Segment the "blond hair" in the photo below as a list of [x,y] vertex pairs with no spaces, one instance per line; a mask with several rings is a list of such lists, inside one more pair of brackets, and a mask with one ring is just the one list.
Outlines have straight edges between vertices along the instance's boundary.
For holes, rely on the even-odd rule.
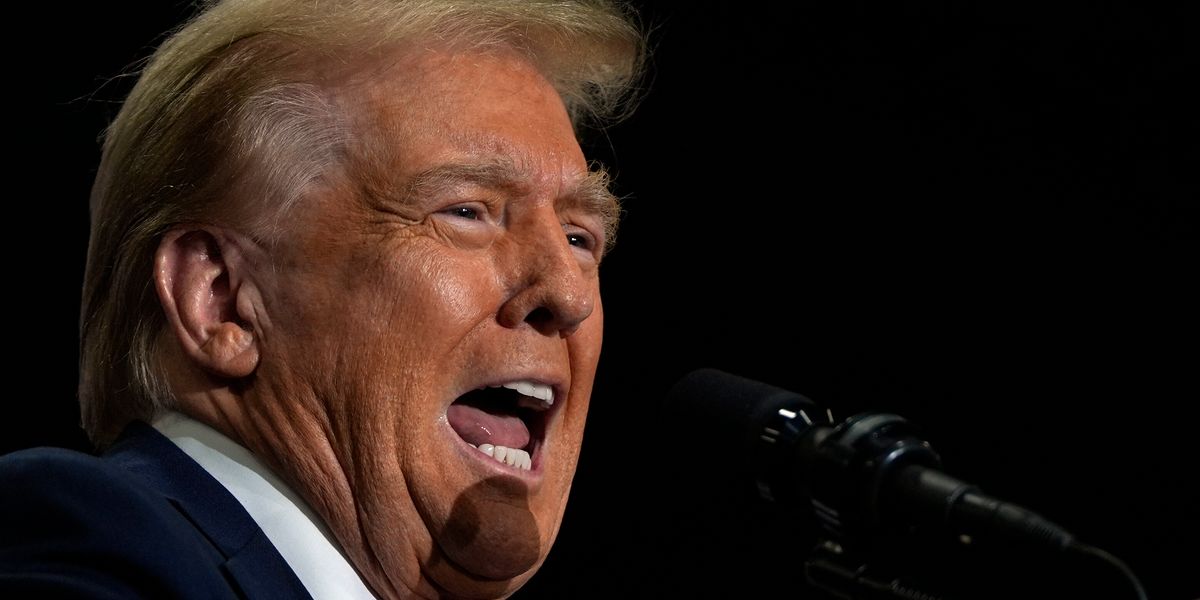
[[[257,215],[249,233],[269,242],[273,225],[297,203],[307,185],[337,165],[351,139],[346,124],[329,93],[305,65],[324,59],[352,61],[355,56],[406,43],[478,50],[516,50],[528,58],[556,88],[575,124],[610,122],[627,112],[644,56],[644,38],[627,9],[606,0],[554,1],[524,0],[227,0],[205,3],[198,15],[175,31],[154,53],[105,137],[103,155],[90,200],[92,224],[81,311],[80,397],[83,425],[96,446],[107,446],[130,419],[149,420],[172,399],[157,361],[157,343],[166,323],[153,284],[153,257],[162,235],[178,224]],[[256,207],[228,202],[229,190],[240,188],[239,198],[255,198]]]

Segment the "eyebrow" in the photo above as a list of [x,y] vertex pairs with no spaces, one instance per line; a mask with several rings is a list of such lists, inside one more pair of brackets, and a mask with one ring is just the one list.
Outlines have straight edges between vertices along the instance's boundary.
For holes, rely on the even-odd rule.
[[[443,164],[416,174],[402,190],[401,200],[411,204],[422,198],[432,196],[464,183],[492,189],[504,190],[515,195],[527,194],[530,190],[529,177],[509,159],[500,157],[480,162]],[[611,248],[615,240],[621,209],[619,200],[609,189],[610,177],[606,169],[600,164],[592,164],[586,176],[570,185],[569,189],[555,200],[556,208],[575,208],[601,217],[605,238],[605,253]]]

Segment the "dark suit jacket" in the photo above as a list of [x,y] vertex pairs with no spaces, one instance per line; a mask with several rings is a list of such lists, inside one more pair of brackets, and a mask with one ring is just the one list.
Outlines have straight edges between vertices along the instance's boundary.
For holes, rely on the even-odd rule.
[[310,598],[302,584],[255,522],[232,495],[177,446],[148,425],[139,422],[131,424],[116,443],[100,458],[62,449],[38,448],[0,457],[0,598],[245,598]]

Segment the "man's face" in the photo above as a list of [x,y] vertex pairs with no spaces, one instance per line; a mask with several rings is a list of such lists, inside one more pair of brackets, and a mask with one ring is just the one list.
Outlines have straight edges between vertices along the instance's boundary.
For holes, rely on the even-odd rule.
[[[518,588],[544,559],[557,533],[575,467],[603,333],[597,269],[604,238],[604,192],[589,172],[557,92],[529,64],[513,56],[416,51],[373,66],[344,88],[341,101],[357,140],[343,173],[329,178],[290,217],[270,268],[262,268],[264,317],[262,355],[247,409],[258,438],[251,449],[268,454],[328,523],[354,564],[377,591],[401,595],[499,596]],[[477,392],[506,384],[535,396],[553,394],[552,405],[507,389]]]

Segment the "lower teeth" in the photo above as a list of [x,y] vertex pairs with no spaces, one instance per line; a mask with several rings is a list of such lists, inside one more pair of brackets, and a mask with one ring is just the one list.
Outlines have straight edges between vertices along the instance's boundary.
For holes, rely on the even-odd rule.
[[478,445],[477,449],[481,452],[491,457],[497,461],[522,470],[531,470],[531,458],[528,452],[522,449],[509,448],[504,446],[485,444]]

